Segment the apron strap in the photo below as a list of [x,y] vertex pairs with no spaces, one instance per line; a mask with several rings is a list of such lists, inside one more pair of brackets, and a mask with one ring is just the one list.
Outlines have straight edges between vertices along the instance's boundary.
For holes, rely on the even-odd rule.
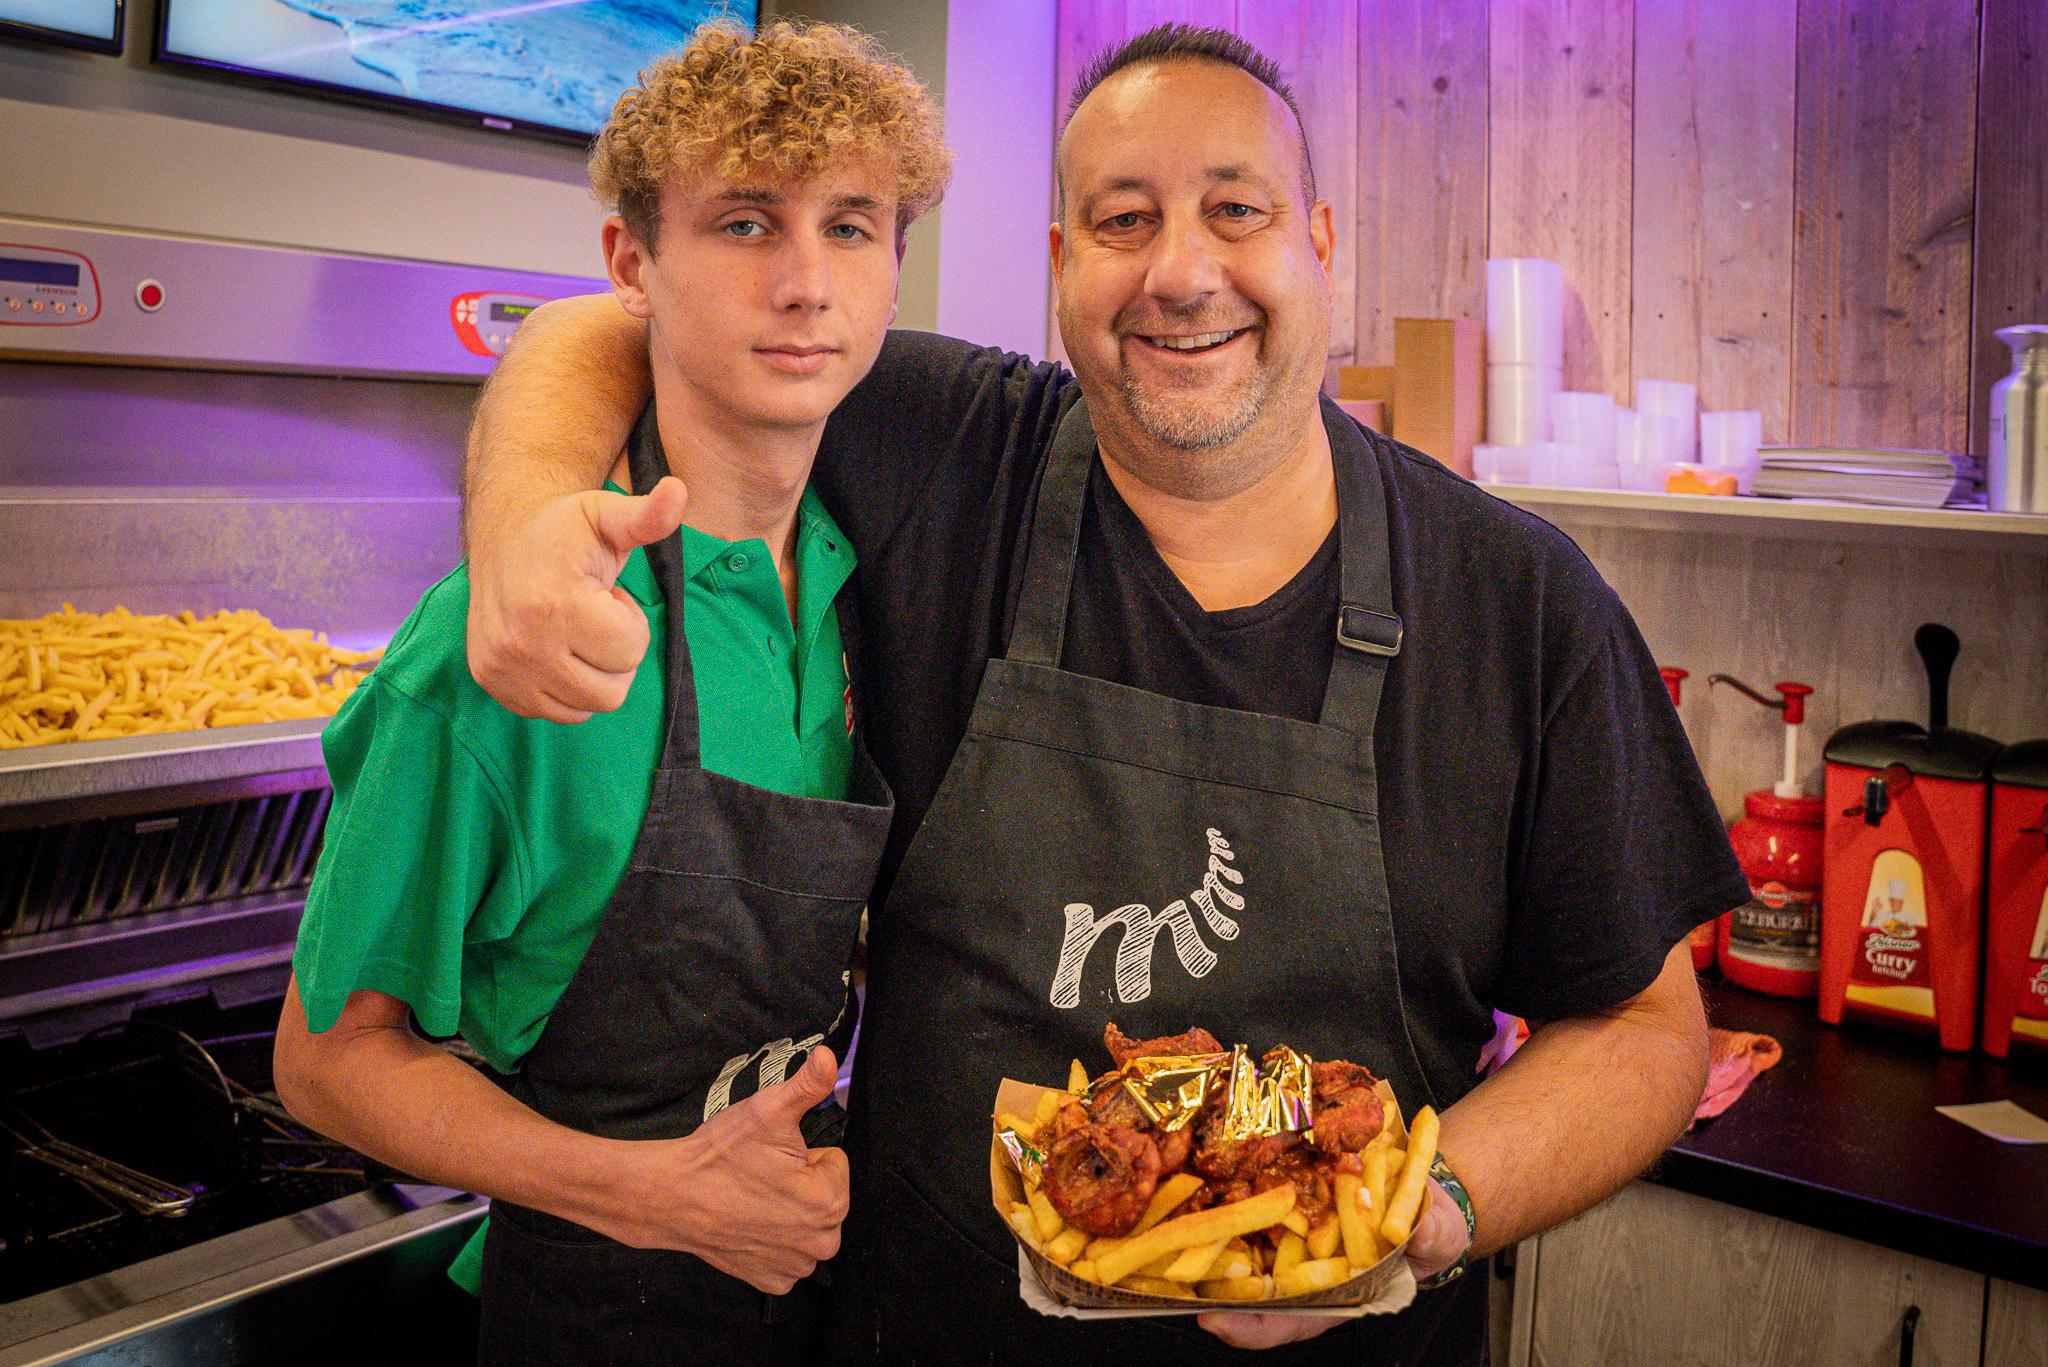
[[1075,403],[1059,424],[1039,487],[1017,609],[1006,656],[1012,661],[1058,668],[1060,660],[1088,481],[1096,454],[1096,438],[1084,399]]
[[[1332,453],[1339,509],[1341,597],[1334,625],[1338,642],[1319,722],[1364,735],[1371,734],[1388,663],[1401,652],[1403,625],[1393,606],[1384,487],[1376,461],[1350,420],[1325,400],[1323,415]],[[1084,400],[1071,407],[1058,428],[1040,485],[1007,658],[1016,662],[1059,667],[1088,480],[1096,454],[1095,437]]]
[[[700,729],[692,663],[684,622],[686,575],[680,531],[646,545],[645,550],[664,597],[667,614],[665,666],[665,728],[660,768],[701,768]],[[647,495],[671,470],[659,434],[655,403],[650,400],[633,432],[628,449],[631,485],[637,495]]]
[[1341,573],[1340,601],[1335,626],[1338,639],[1319,723],[1371,736],[1386,672],[1402,648],[1403,621],[1394,610],[1385,494],[1376,459],[1352,421],[1325,398],[1322,411],[1333,459],[1339,510]]

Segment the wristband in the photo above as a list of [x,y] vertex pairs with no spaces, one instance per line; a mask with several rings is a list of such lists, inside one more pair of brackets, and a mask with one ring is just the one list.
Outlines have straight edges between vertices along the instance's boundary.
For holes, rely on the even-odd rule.
[[1416,1283],[1418,1290],[1427,1291],[1446,1285],[1462,1276],[1468,1264],[1472,1245],[1476,1237],[1476,1217],[1468,1192],[1439,1152],[1434,1158],[1428,1170],[1430,1177],[1436,1181],[1452,1199],[1463,1215],[1467,1231],[1467,1243],[1454,1263]]

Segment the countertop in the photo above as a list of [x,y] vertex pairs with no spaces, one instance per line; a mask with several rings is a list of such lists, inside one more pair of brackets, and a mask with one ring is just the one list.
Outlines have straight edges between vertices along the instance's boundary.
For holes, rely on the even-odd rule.
[[1700,983],[1714,1025],[1771,1034],[1783,1045],[1783,1058],[1720,1117],[1697,1124],[1646,1177],[1662,1185],[2022,1284],[2048,1290],[2048,1145],[2007,1145],[1933,1111],[1933,1106],[2006,1099],[2048,1117],[2048,1054],[2017,1052],[2007,1060],[1944,1053],[1927,1037],[1851,1021],[1835,1028],[1818,1021],[1813,1001],[1771,998],[1704,975]]

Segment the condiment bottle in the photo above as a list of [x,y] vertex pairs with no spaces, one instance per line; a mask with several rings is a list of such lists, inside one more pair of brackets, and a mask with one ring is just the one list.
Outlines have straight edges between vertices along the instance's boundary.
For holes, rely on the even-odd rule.
[[1810,997],[1818,993],[1824,845],[1824,804],[1798,782],[1798,737],[1811,687],[1797,682],[1778,682],[1775,700],[1726,674],[1713,674],[1709,685],[1727,683],[1763,706],[1782,712],[1785,728],[1782,775],[1772,786],[1745,794],[1745,815],[1730,826],[1729,839],[1750,885],[1751,901],[1718,918],[1716,948],[1722,975],[1739,985],[1779,996]]
[[[1716,922],[1709,921],[1689,931],[1688,942],[1694,967],[1697,972],[1704,971],[1713,965],[1716,955]],[[1659,671],[1675,709],[1680,707],[1682,682],[1690,675],[1688,670],[1664,665]]]
[[2007,746],[1993,764],[1990,830],[1983,1050],[2003,1058],[2014,1042],[2048,1049],[2048,738]]

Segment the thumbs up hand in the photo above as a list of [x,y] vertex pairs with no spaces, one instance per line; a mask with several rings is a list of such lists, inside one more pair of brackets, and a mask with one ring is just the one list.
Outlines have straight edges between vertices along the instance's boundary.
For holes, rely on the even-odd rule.
[[807,1148],[799,1130],[801,1118],[833,1092],[838,1065],[830,1048],[817,1047],[794,1076],[725,1108],[684,1139],[627,1145],[629,1171],[619,1196],[620,1218],[605,1232],[633,1246],[680,1249],[770,1294],[782,1295],[838,1250],[849,1194],[848,1168],[843,1150]]
[[594,490],[557,498],[486,559],[480,552],[471,556],[467,643],[471,676],[511,712],[558,722],[578,722],[622,705],[650,639],[645,613],[615,581],[632,549],[670,536],[680,524],[688,497],[681,481],[670,475],[644,497]]

